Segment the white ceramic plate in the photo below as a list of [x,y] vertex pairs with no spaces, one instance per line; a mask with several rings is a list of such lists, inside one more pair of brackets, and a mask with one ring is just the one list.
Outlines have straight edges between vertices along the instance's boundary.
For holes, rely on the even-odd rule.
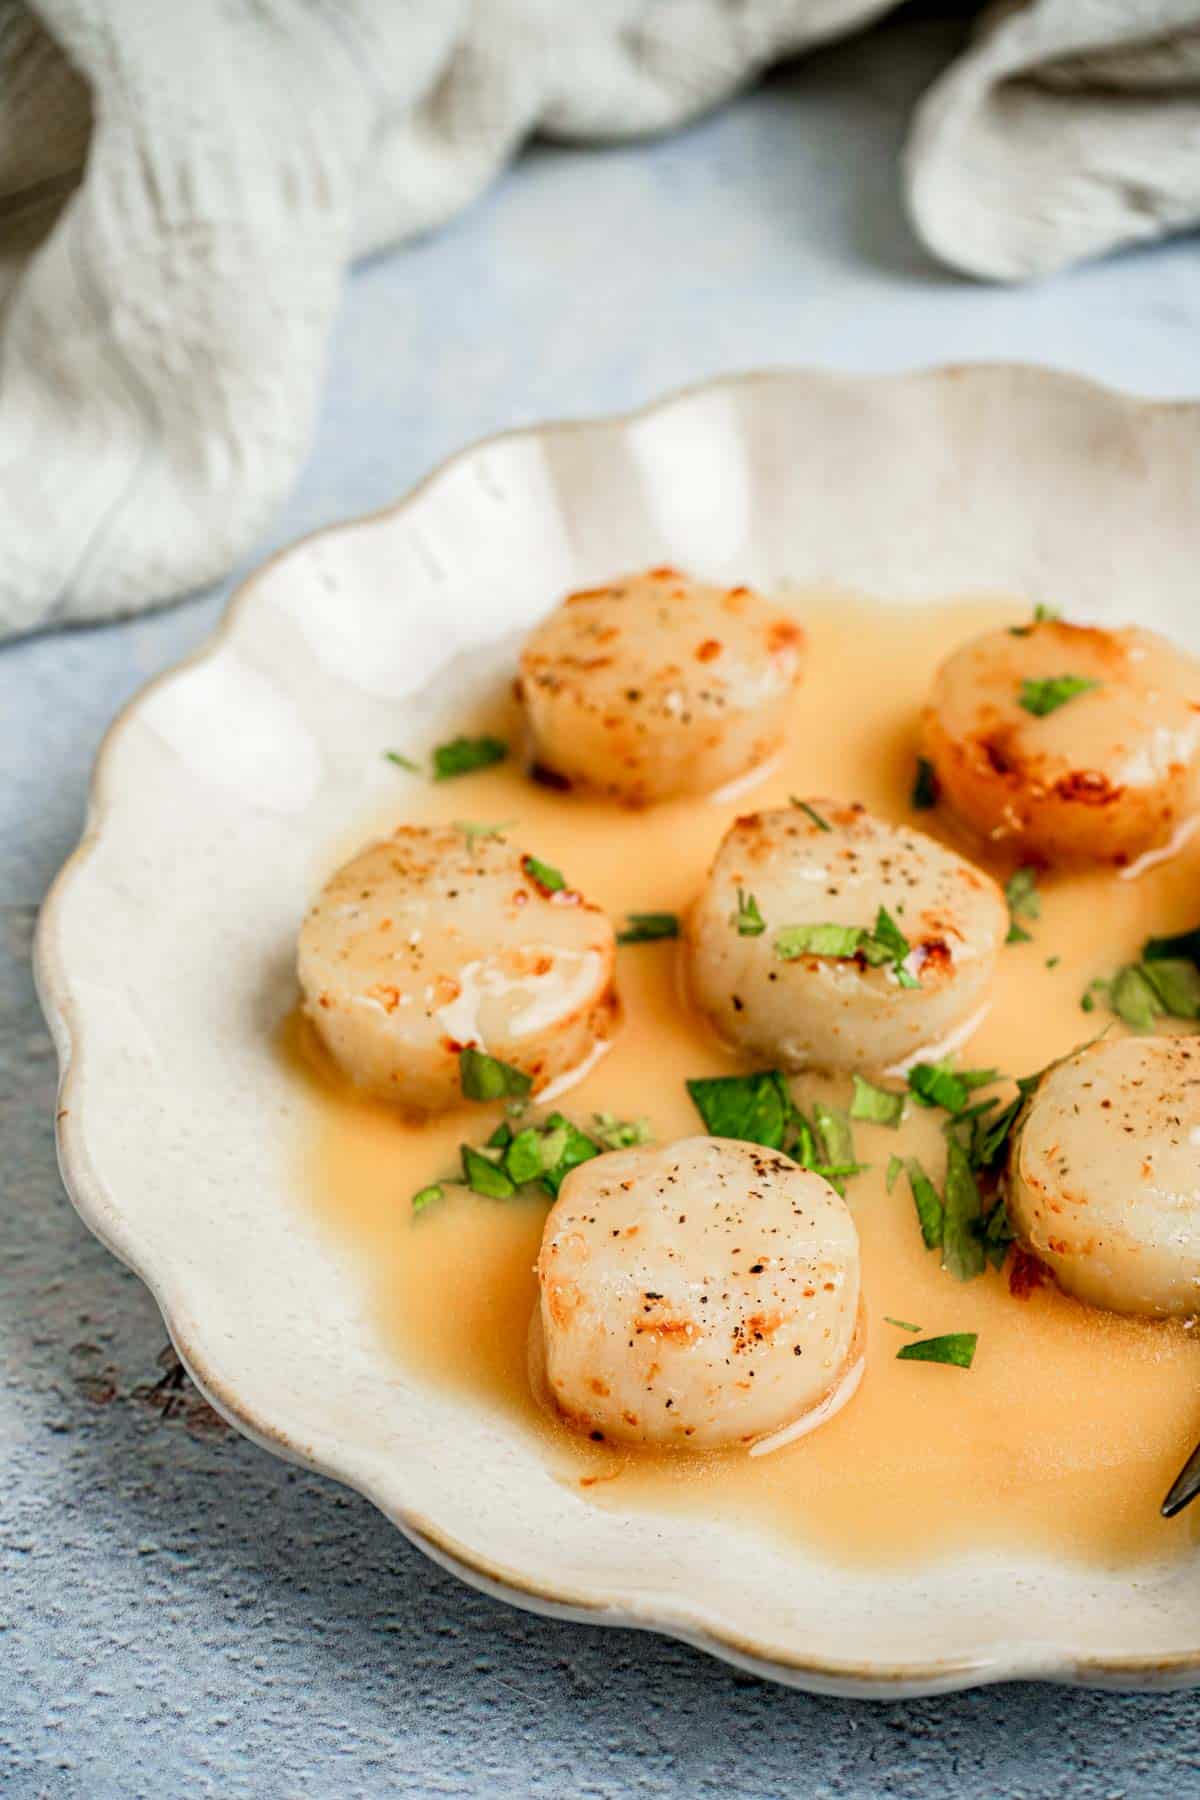
[[756,1534],[692,1517],[663,1523],[592,1509],[479,1407],[410,1380],[376,1335],[365,1269],[317,1234],[291,1192],[298,1097],[272,1052],[272,1033],[293,1000],[293,932],[336,844],[396,791],[379,745],[438,729],[430,682],[460,658],[454,694],[495,672],[502,640],[533,622],[560,594],[625,568],[671,561],[719,582],[838,582],[897,600],[989,589],[1070,605],[1074,615],[1153,623],[1200,649],[1200,408],[1144,404],[1047,371],[978,367],[867,381],[794,371],[719,382],[626,419],[523,431],[462,452],[395,509],[298,544],[247,583],[209,647],[145,691],[113,726],[98,761],[86,833],[43,910],[37,972],[63,1067],[59,1132],[64,1179],[84,1220],[151,1287],[187,1367],[215,1406],[254,1440],[359,1488],[430,1554],[483,1587],[536,1610],[666,1631],[765,1674],[815,1690],[889,1697],[1017,1676],[1153,1687],[1200,1678],[1200,1562],[1112,1574],[1044,1558],[958,1557],[909,1573],[858,1573]]

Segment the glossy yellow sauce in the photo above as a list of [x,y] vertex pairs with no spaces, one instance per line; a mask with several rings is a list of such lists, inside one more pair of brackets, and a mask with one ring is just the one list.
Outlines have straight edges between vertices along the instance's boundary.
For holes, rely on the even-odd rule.
[[[298,1199],[332,1236],[361,1250],[383,1350],[426,1380],[465,1392],[533,1441],[557,1474],[602,1507],[752,1520],[851,1562],[911,1563],[966,1547],[1017,1543],[1108,1564],[1166,1555],[1196,1542],[1200,1519],[1160,1520],[1159,1501],[1200,1432],[1200,1332],[1091,1312],[1047,1287],[1015,1299],[1003,1273],[960,1286],[923,1247],[906,1181],[885,1192],[884,1171],[891,1153],[918,1154],[939,1181],[944,1157],[940,1115],[913,1108],[900,1132],[856,1124],[856,1152],[873,1167],[850,1182],[847,1195],[861,1235],[868,1343],[866,1376],[855,1400],[824,1428],[769,1457],[632,1453],[586,1443],[546,1416],[530,1394],[526,1330],[535,1301],[534,1260],[547,1206],[523,1199],[499,1204],[459,1189],[414,1218],[411,1193],[457,1167],[457,1144],[484,1140],[500,1109],[476,1106],[420,1126],[352,1093],[321,1061],[302,1026],[293,1020],[284,1041],[308,1096]],[[936,663],[965,636],[1028,615],[1013,601],[902,608],[809,592],[794,597],[809,634],[809,660],[780,765],[749,792],[725,801],[693,800],[636,813],[535,786],[516,762],[437,786],[398,772],[394,816],[360,821],[362,840],[401,821],[514,820],[510,834],[622,920],[626,911],[685,910],[727,825],[739,812],[786,803],[789,793],[842,796],[955,841],[945,820],[909,811],[918,717]],[[1200,915],[1200,841],[1132,881],[1105,870],[1045,878],[1033,942],[1005,949],[990,1015],[958,1056],[963,1064],[1027,1074],[1093,1035],[1104,1017],[1079,1010],[1086,983],[1135,954],[1145,936],[1190,927]],[[680,1002],[673,943],[622,947],[617,967],[625,1020],[612,1050],[559,1104],[585,1127],[593,1111],[648,1117],[661,1140],[702,1130],[684,1090],[684,1078],[738,1067]],[[895,1360],[908,1335],[886,1316],[919,1325],[921,1336],[975,1330],[980,1341],[972,1370]],[[519,724],[507,696],[470,725],[519,740]],[[803,1076],[794,1085],[802,1106],[819,1093],[846,1103],[850,1083]]]

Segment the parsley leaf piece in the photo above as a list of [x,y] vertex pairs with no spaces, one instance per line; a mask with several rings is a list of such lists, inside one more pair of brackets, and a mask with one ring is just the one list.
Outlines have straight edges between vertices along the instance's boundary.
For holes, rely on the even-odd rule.
[[757,1143],[774,1150],[782,1150],[786,1132],[792,1120],[793,1107],[784,1079],[777,1071],[769,1070],[752,1074],[692,1079],[685,1083],[688,1093],[710,1135]]
[[1188,1020],[1200,1019],[1200,970],[1193,961],[1162,958],[1138,964],[1138,972],[1151,988],[1164,1011],[1171,1016]]
[[527,854],[522,857],[521,866],[527,877],[544,893],[555,893],[565,889],[566,881],[561,871],[531,855]]
[[513,1133],[510,1125],[503,1120],[495,1129],[486,1141],[486,1147],[492,1149],[506,1149],[513,1139]]
[[602,1153],[600,1145],[560,1113],[554,1112],[546,1121],[546,1135],[542,1148],[542,1165],[540,1178],[556,1197],[566,1176],[572,1169]]
[[511,820],[495,824],[481,823],[472,821],[454,820],[452,824],[454,829],[459,830],[464,835],[469,853],[474,851],[476,840],[499,837],[516,822]]
[[829,924],[784,926],[776,935],[774,942],[775,953],[781,960],[790,961],[809,955],[842,960],[856,956],[868,934],[860,927]]
[[621,945],[679,938],[679,920],[676,914],[668,912],[628,913],[626,927],[617,934],[617,942]]
[[651,1141],[653,1134],[649,1121],[644,1118],[628,1121],[618,1120],[612,1113],[602,1112],[593,1115],[593,1123],[596,1137],[605,1150],[619,1150],[638,1146]]
[[961,1114],[968,1106],[970,1093],[976,1089],[991,1085],[1001,1079],[997,1069],[956,1070],[948,1062],[922,1063],[912,1065],[907,1074],[908,1087],[919,1103],[927,1107],[940,1107],[953,1114]]
[[890,1157],[887,1165],[885,1181],[886,1185],[886,1191],[890,1194],[899,1175],[904,1172],[905,1164],[904,1160],[900,1155],[893,1153]]
[[442,1200],[445,1191],[440,1183],[432,1183],[418,1190],[412,1197],[411,1205],[414,1213],[419,1213],[429,1206]]
[[484,735],[477,738],[460,737],[434,748],[432,759],[434,780],[440,781],[452,778],[494,765],[507,757],[508,747],[502,740],[490,735]]
[[856,1072],[853,1075],[853,1096],[850,1108],[850,1119],[874,1122],[892,1128],[897,1128],[903,1119],[905,1104],[905,1096],[902,1092],[886,1089],[873,1084]]
[[1185,960],[1200,965],[1200,926],[1175,935],[1149,939],[1142,948],[1142,959],[1146,962],[1155,962],[1165,960]]
[[511,1096],[524,1096],[531,1088],[530,1076],[474,1047],[469,1046],[460,1051],[459,1064],[461,1090],[465,1098],[480,1101],[490,1101]]
[[978,1186],[965,1150],[955,1137],[949,1140],[944,1196],[943,1268],[961,1282],[969,1280],[982,1273],[985,1265],[984,1247],[978,1229],[982,1208]]
[[1010,924],[1006,942],[1011,943],[1031,941],[1031,934],[1019,923],[1019,919],[1038,919],[1041,914],[1041,900],[1037,888],[1038,871],[1035,867],[1026,866],[1014,871],[1005,884],[1004,891],[1009,910]]
[[1003,1266],[1015,1235],[1004,1199],[1000,1198],[996,1201],[983,1224],[982,1237],[986,1257],[996,1269]]
[[897,1359],[939,1363],[969,1369],[973,1362],[979,1335],[974,1332],[948,1334],[903,1345],[897,1352]]
[[542,1135],[536,1126],[528,1126],[515,1135],[507,1147],[504,1159],[504,1170],[512,1182],[519,1187],[540,1178],[543,1166],[542,1153]]
[[900,986],[915,989],[919,984],[916,978],[903,964],[911,952],[911,944],[885,907],[880,905],[870,937],[864,947],[869,961],[877,960],[875,946],[885,953],[881,960],[892,962],[895,976]]
[[792,805],[805,813],[818,830],[827,833],[831,832],[832,828],[828,822],[822,817],[810,803],[795,796],[790,796],[790,801]]
[[898,1328],[910,1333],[915,1334],[919,1332],[921,1328],[918,1324],[915,1324],[885,1315],[884,1322]]
[[1147,979],[1141,967],[1136,964],[1129,964],[1120,969],[1110,983],[1105,984],[1108,1003],[1112,1011],[1125,1023],[1135,1030],[1149,1030],[1163,1011],[1157,991]]
[[736,911],[730,915],[729,923],[736,928],[739,935],[745,937],[754,937],[762,934],[767,928],[758,906],[755,896],[738,887]]
[[943,1242],[945,1215],[943,1204],[934,1185],[916,1158],[909,1158],[905,1165],[909,1183],[925,1246],[929,1249],[940,1248]]
[[1053,955],[1045,959],[1045,966],[1048,970],[1052,970],[1058,966],[1061,960],[1060,956]]
[[916,760],[916,768],[911,795],[911,805],[914,810],[929,810],[935,807],[940,796],[940,785],[932,762],[924,756],[918,756]]
[[856,1168],[852,1129],[847,1113],[818,1100],[813,1107],[813,1119],[821,1162],[814,1167],[834,1167],[841,1173]]
[[416,761],[393,749],[386,749],[383,753],[386,760],[396,766],[414,773],[420,773],[420,766]]
[[503,1168],[499,1167],[477,1149],[465,1144],[459,1147],[465,1181],[471,1190],[488,1198],[505,1199],[512,1197],[516,1190],[513,1182]]
[[1100,686],[1096,680],[1069,674],[1059,676],[1039,679],[1027,678],[1020,683],[1019,702],[1024,710],[1037,717],[1047,716],[1075,697]]
[[1026,625],[1010,627],[1009,634],[1015,637],[1022,638],[1030,636],[1035,626],[1042,623],[1055,622],[1061,617],[1059,610],[1047,606],[1038,602],[1035,606],[1032,621]]

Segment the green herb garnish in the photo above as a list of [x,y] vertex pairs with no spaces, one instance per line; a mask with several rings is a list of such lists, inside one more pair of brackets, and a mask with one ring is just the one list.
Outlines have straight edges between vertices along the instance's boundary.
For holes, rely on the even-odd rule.
[[941,1248],[943,1240],[945,1214],[943,1204],[934,1185],[917,1159],[911,1157],[904,1163],[924,1243],[927,1249]]
[[737,904],[735,912],[730,915],[730,924],[734,926],[740,936],[749,937],[761,935],[767,928],[763,919],[755,896],[739,888],[737,892]]
[[973,1332],[944,1335],[904,1345],[897,1351],[897,1359],[939,1363],[969,1369],[972,1364],[978,1341],[978,1334]]
[[616,936],[619,945],[679,938],[679,921],[677,915],[667,912],[631,913],[627,915],[627,925]]
[[548,894],[565,890],[566,881],[560,870],[529,854],[522,857],[521,866],[527,877],[543,892]]
[[388,749],[383,752],[385,759],[394,765],[414,773],[420,773],[420,765],[405,755],[393,749]]
[[884,1315],[884,1322],[910,1333],[914,1334],[920,1331],[921,1327],[917,1324],[910,1323],[896,1318]]
[[456,820],[452,822],[454,828],[462,832],[466,840],[468,852],[474,851],[476,841],[480,839],[495,838],[500,836],[516,822],[511,820],[496,824],[489,824],[470,821]]
[[899,986],[910,988],[918,987],[918,981],[904,965],[912,947],[886,908],[880,906],[872,929],[826,923],[783,927],[775,936],[774,951],[781,960],[790,961],[809,955],[845,961],[860,956],[871,966],[891,965]]
[[452,778],[491,766],[506,759],[508,746],[501,740],[488,734],[476,738],[459,737],[435,748],[432,757],[434,779],[438,781]]
[[476,1148],[464,1144],[459,1148],[466,1185],[473,1191],[486,1197],[496,1199],[508,1199],[515,1193],[514,1183],[502,1167]]
[[1041,603],[1035,605],[1032,621],[1026,625],[1009,627],[1009,634],[1019,638],[1024,638],[1030,636],[1035,626],[1039,624],[1058,621],[1061,615],[1058,610],[1049,607]]
[[1142,948],[1142,959],[1147,962],[1156,962],[1166,960],[1184,960],[1200,966],[1200,926],[1175,935],[1148,939]]
[[1002,1079],[997,1069],[957,1070],[948,1062],[927,1063],[921,1062],[912,1066],[907,1073],[908,1087],[920,1104],[929,1107],[940,1107],[953,1114],[960,1114],[968,1106],[970,1093],[979,1088],[992,1085]]
[[784,926],[776,935],[774,942],[775,953],[782,961],[796,960],[807,955],[843,960],[852,958],[858,954],[869,934],[861,927],[826,924]]
[[653,1134],[648,1120],[644,1118],[628,1121],[618,1120],[612,1113],[603,1112],[592,1115],[595,1136],[606,1150],[613,1151],[635,1147],[650,1141]]
[[531,1087],[531,1077],[518,1069],[474,1047],[466,1047],[459,1053],[460,1088],[465,1098],[480,1101],[488,1101],[527,1094]]
[[960,1281],[970,1280],[982,1273],[985,1263],[985,1250],[978,1227],[982,1218],[982,1204],[977,1182],[966,1151],[957,1138],[952,1136],[948,1142],[947,1168],[944,1188],[943,1268]]
[[1037,717],[1047,716],[1075,697],[1100,686],[1096,680],[1068,674],[1040,679],[1026,678],[1021,683],[1018,702],[1028,712]]
[[1009,911],[1010,923],[1006,941],[1010,944],[1031,941],[1031,935],[1018,921],[1023,918],[1038,919],[1041,913],[1041,902],[1037,887],[1038,872],[1035,867],[1028,866],[1017,869],[1005,883],[1004,891]]
[[905,1170],[905,1160],[899,1155],[894,1153],[890,1156],[887,1166],[885,1180],[886,1190],[890,1195],[899,1176]]
[[797,808],[805,813],[818,830],[827,833],[831,832],[832,828],[828,822],[822,817],[810,803],[795,796],[790,796],[790,801],[793,807]]
[[782,1150],[792,1117],[793,1107],[784,1078],[776,1071],[761,1071],[754,1074],[693,1079],[686,1083],[688,1093],[710,1135],[756,1143],[775,1150]]
[[911,794],[911,804],[914,810],[930,810],[936,806],[940,793],[940,785],[932,762],[924,756],[918,756],[916,762],[916,771]]
[[444,1195],[443,1186],[439,1183],[433,1183],[422,1188],[413,1195],[411,1203],[413,1212],[419,1212],[431,1205],[441,1201]]
[[855,1071],[853,1075],[853,1096],[850,1109],[850,1119],[874,1122],[892,1128],[898,1127],[903,1119],[905,1104],[904,1093],[877,1087]]

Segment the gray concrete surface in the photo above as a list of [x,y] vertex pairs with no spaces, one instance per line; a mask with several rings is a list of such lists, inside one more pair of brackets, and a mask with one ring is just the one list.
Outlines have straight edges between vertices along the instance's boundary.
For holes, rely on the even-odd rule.
[[[225,1431],[188,1392],[153,1391],[164,1334],[149,1297],[82,1229],[60,1190],[52,1142],[54,1063],[32,990],[28,953],[37,902],[80,828],[88,769],[103,727],[126,697],[208,634],[224,591],[135,623],[38,639],[0,652],[0,1788],[6,1796],[562,1795],[745,1796],[1184,1796],[1200,1793],[1200,1701],[1013,1687],[879,1708],[784,1693],[653,1637],[545,1623],[478,1597],[427,1563],[360,1500],[279,1463]],[[1083,370],[1130,389],[1166,394],[1200,393],[1200,251],[1194,237],[1015,292],[974,287],[932,267],[908,233],[897,203],[894,159],[906,110],[950,40],[938,24],[903,37],[894,29],[813,59],[676,139],[591,154],[538,148],[472,213],[440,236],[358,271],[339,320],[318,441],[297,493],[261,550],[390,498],[462,441],[511,423],[622,407],[717,370],[792,361],[881,370],[956,358],[1020,357]]]

